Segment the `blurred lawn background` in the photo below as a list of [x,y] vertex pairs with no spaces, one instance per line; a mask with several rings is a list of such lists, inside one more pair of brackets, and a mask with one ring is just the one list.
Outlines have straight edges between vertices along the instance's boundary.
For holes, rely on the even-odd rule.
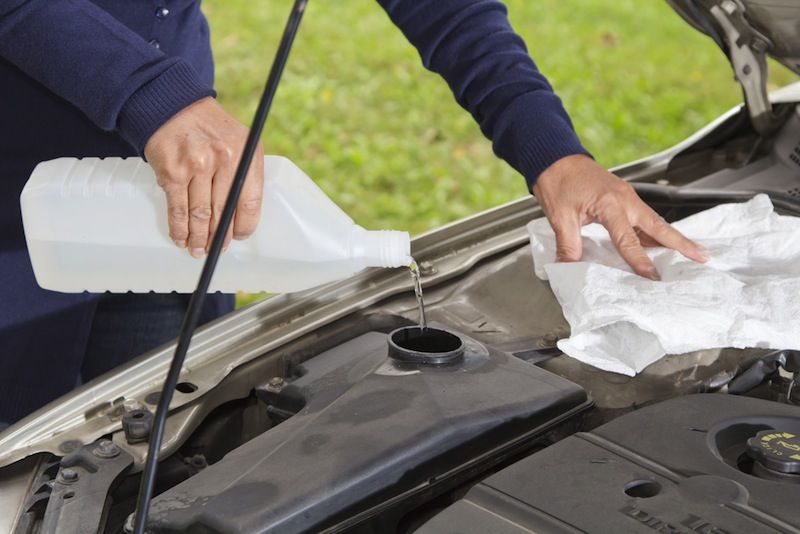
[[[262,139],[267,153],[286,155],[307,172],[326,193],[361,225],[369,229],[401,229],[416,234],[527,194],[523,178],[496,157],[471,117],[456,104],[445,82],[422,67],[418,55],[374,0],[311,0]],[[740,90],[721,51],[710,40],[692,29],[661,0],[507,0],[512,24],[524,38],[534,59],[565,103],[583,142],[601,163],[609,167],[646,156],[674,144],[742,100]],[[216,63],[216,85],[222,105],[245,124],[250,123],[292,0],[204,0],[203,6],[210,23]],[[796,80],[791,73],[772,64],[772,84],[777,87]],[[240,306],[259,296],[239,295]]]

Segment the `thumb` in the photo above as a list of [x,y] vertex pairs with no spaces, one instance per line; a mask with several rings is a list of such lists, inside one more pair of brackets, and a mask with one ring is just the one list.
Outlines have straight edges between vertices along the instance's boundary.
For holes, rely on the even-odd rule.
[[558,262],[571,262],[580,261],[582,254],[582,240],[580,231],[581,225],[576,213],[574,216],[566,217],[551,221],[552,226],[556,237],[556,257]]

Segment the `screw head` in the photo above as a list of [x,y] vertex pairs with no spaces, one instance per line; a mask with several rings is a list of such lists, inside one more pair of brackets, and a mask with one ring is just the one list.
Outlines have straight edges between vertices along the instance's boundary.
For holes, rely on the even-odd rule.
[[438,271],[432,262],[426,260],[419,263],[420,274],[423,276],[429,276],[437,273]]
[[558,335],[551,333],[546,333],[540,340],[540,345],[544,348],[551,348],[556,347],[559,339]]
[[120,453],[119,447],[116,444],[109,440],[101,440],[97,445],[97,447],[92,451],[94,455],[103,458],[112,458],[118,456]]
[[142,409],[142,405],[137,399],[132,398],[123,400],[123,408],[125,412],[128,412],[136,410]]
[[207,460],[204,455],[200,454],[196,454],[195,456],[189,457],[184,458],[184,463],[188,464],[195,468],[202,469],[208,466]]
[[62,482],[69,483],[76,482],[79,478],[78,472],[71,468],[62,468],[60,472],[60,477]]
[[277,376],[270,379],[269,384],[271,387],[278,388],[283,386],[285,382],[283,378]]
[[726,0],[722,2],[721,7],[727,14],[731,15],[736,12],[738,8],[737,7],[735,3],[731,0]]
[[768,43],[761,39],[755,39],[751,44],[751,46],[756,52],[761,53],[765,53],[769,47]]

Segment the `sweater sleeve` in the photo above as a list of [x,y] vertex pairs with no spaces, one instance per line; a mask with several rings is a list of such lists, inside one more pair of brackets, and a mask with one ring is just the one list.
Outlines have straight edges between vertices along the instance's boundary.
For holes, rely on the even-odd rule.
[[539,71],[530,56],[523,41],[511,28],[504,4],[497,0],[378,0],[394,22],[419,52],[425,67],[439,74],[447,81],[459,104],[469,111],[479,124],[482,131],[492,141],[495,153],[523,175],[531,189],[542,171],[560,158],[575,154],[589,154],[579,141],[568,115],[547,80]]
[[0,56],[80,110],[99,127],[107,131],[116,130],[141,153],[150,135],[177,112],[193,102],[214,94],[213,89],[202,83],[193,68],[184,60],[168,56],[148,44],[144,39],[89,0],[0,0]]

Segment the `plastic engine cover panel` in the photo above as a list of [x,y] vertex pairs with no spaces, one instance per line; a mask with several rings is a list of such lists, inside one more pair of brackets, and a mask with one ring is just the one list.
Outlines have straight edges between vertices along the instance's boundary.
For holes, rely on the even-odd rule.
[[472,532],[514,533],[529,532],[625,532],[702,533],[706,534],[800,532],[800,483],[759,478],[739,469],[747,438],[762,429],[792,430],[800,427],[800,408],[757,399],[721,394],[704,394],[676,398],[634,412],[587,433],[578,433],[518,462],[481,482],[464,497],[418,529],[417,534]]
[[193,531],[250,533],[315,531],[330,525],[345,512],[357,511],[417,487],[497,447],[524,436],[534,439],[548,428],[589,405],[586,393],[577,385],[505,353],[493,351],[462,335],[466,351],[462,362],[449,366],[400,365],[387,358],[387,335],[370,332],[304,362],[301,377],[279,391],[262,390],[260,394],[271,404],[292,411],[303,406],[294,416],[228,454],[225,458],[154,499],[148,527],[155,532]]

